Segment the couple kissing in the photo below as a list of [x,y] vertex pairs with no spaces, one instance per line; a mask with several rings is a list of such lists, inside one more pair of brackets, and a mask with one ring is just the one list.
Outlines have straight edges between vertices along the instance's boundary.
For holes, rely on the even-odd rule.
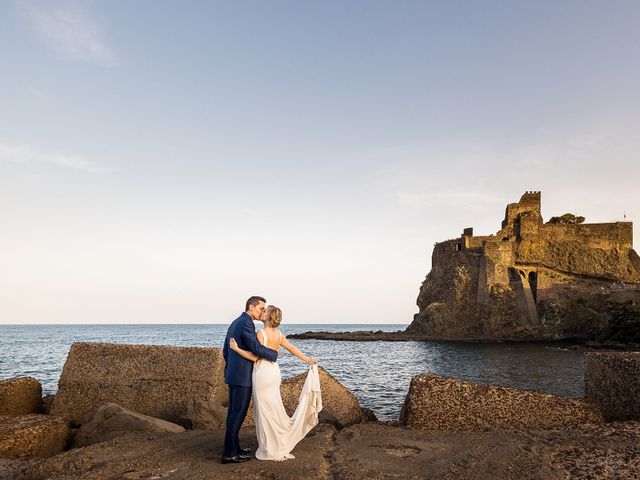
[[[250,401],[253,395],[254,416],[258,448],[254,455],[260,460],[281,461],[296,458],[290,453],[296,445],[318,422],[318,414],[322,408],[319,374],[316,360],[308,357],[286,339],[279,328],[282,318],[282,310],[272,305],[266,306],[266,300],[259,296],[252,296],[247,300],[244,311],[228,328],[223,348],[225,364],[225,382],[228,386],[229,395],[222,463],[242,463],[250,460],[251,448],[241,448],[239,441],[239,431],[245,419]],[[298,406],[290,418],[286,411],[280,394],[281,374],[277,360],[283,348],[310,365],[309,370],[299,398]],[[264,321],[264,328],[256,333],[254,321]]]

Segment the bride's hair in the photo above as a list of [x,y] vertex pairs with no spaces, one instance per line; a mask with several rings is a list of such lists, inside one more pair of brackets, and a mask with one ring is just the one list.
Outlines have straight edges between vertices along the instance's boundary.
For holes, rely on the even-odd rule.
[[282,320],[282,313],[281,309],[273,305],[269,305],[267,308],[267,321],[269,322],[269,326],[273,328],[277,328],[280,324]]

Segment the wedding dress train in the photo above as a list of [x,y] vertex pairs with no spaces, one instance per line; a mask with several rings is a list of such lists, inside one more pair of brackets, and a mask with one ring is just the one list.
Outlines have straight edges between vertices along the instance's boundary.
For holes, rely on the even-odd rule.
[[[252,375],[254,415],[258,445],[255,457],[260,460],[274,460],[279,461],[295,457],[290,453],[298,442],[318,423],[318,414],[322,409],[319,374],[317,365],[311,365],[301,392],[298,405],[292,417],[288,416],[283,404],[280,391],[281,375],[278,363],[260,359],[255,363]],[[265,331],[261,330],[263,339],[262,343],[266,345],[267,341]]]

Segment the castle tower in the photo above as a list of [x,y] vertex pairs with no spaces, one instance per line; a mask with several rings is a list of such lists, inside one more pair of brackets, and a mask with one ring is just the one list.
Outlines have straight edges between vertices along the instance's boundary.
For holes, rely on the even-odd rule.
[[529,218],[539,219],[539,223],[542,223],[541,210],[541,191],[527,191],[522,196],[519,202],[506,205],[505,218],[502,223],[502,229],[509,227],[513,228],[519,216],[526,213]]

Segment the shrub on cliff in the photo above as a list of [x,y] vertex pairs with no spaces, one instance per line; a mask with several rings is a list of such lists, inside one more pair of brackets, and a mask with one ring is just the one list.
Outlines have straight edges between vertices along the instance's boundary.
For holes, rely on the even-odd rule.
[[550,224],[580,224],[585,221],[585,217],[581,216],[577,216],[570,213],[567,213],[559,217],[556,216],[551,218],[547,223]]

